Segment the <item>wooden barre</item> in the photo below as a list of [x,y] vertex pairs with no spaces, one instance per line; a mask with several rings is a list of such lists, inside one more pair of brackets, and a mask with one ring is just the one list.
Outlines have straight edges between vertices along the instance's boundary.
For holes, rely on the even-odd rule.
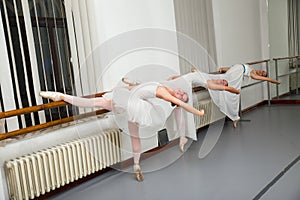
[[[61,101],[56,101],[58,102],[53,102],[45,104],[34,106],[23,108],[20,109],[3,112],[0,113],[0,119],[7,118],[20,115],[25,114],[36,112],[43,110],[45,110],[58,107],[69,105],[67,102]],[[97,97],[101,97],[102,95],[106,93],[107,92],[103,92],[98,94],[93,95],[83,96],[85,98]]]
[[299,54],[298,56],[282,57],[280,58],[273,58],[274,61],[275,59],[275,61],[289,59],[300,58]]
[[[2,134],[0,134],[0,141],[5,139],[10,138],[21,135],[40,130],[51,127],[56,125],[60,125],[66,123],[71,122],[78,119],[81,119],[95,115],[100,115],[109,112],[108,110],[102,109],[96,111],[82,114],[49,122],[17,130]],[[53,102],[45,104],[14,110],[4,112],[0,112],[0,119],[7,118],[20,115],[25,114],[31,113],[58,107],[69,105],[67,102],[61,101],[56,101],[58,102]],[[107,92],[103,92],[94,95],[82,96],[85,98],[100,97]],[[268,59],[264,60],[252,62],[247,63],[247,64],[252,65],[260,63],[269,62],[270,60],[271,59]],[[205,88],[200,86],[198,86],[193,88],[193,92],[196,92],[205,90]],[[300,56],[296,56],[294,57],[286,57],[289,58],[300,58]],[[287,58],[274,58],[274,60],[285,59]],[[218,72],[211,72],[214,74],[218,74]]]
[[[102,109],[96,111],[82,114],[75,116],[73,116],[41,124],[24,128],[6,133],[0,134],[0,141],[6,139],[14,137],[32,132],[41,130],[47,128],[66,123],[71,122],[75,120],[86,118],[95,115],[100,115],[109,112],[108,110]],[[40,111],[41,110],[59,107],[68,105],[69,104],[63,101],[59,101],[57,102],[53,102],[41,105],[24,108],[17,110],[9,111],[0,113],[0,119],[2,118],[6,118],[23,114]],[[204,88],[200,86],[192,88],[194,92],[205,90],[205,88]],[[85,97],[101,97],[105,92],[94,95],[84,96]]]
[[253,62],[246,63],[246,64],[251,65],[262,63],[268,62],[271,60],[269,59],[264,59],[266,60],[262,60]]
[[92,112],[86,113],[75,116],[70,117],[45,123],[17,130],[2,134],[0,134],[0,141],[5,139],[14,137],[32,132],[37,131],[54,126],[59,125],[70,122],[80,119],[87,118],[85,117],[90,117],[96,115],[100,115],[109,112],[108,110],[102,109],[103,110],[99,110]]

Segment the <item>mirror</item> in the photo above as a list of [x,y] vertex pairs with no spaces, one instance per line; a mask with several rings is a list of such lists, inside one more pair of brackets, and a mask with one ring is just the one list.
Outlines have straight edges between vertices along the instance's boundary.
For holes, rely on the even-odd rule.
[[300,100],[300,53],[299,49],[300,43],[299,39],[300,37],[300,0],[269,0],[268,3],[269,35],[269,44],[270,58],[273,58],[270,62],[270,76],[281,81],[281,85],[271,85],[271,95],[274,99],[285,100]]

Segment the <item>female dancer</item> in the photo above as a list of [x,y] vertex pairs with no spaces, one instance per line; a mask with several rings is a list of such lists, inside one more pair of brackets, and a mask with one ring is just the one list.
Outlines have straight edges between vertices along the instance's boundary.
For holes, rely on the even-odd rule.
[[[223,75],[212,75],[200,72],[196,73],[196,69],[192,69],[194,73],[190,73],[180,76],[181,75],[169,77],[167,82],[166,80],[163,84],[172,84],[172,82],[178,82],[182,79],[189,84],[188,90],[191,90],[189,94],[192,94],[192,85],[195,83],[200,85],[203,87],[207,88],[212,91],[212,90],[223,91],[227,91],[234,94],[239,94],[241,90],[228,86],[228,82],[224,79],[222,79]],[[184,153],[184,147],[188,140],[186,136],[190,137],[192,139],[196,140],[196,132],[188,128],[186,129],[186,125],[193,128],[195,131],[195,125],[190,123],[194,122],[193,118],[189,118],[191,115],[184,116],[185,114],[181,107],[177,106],[174,110],[175,117],[177,128],[177,132],[180,138],[179,143],[180,150]],[[141,83],[134,81],[130,80],[127,78],[123,78],[122,81],[129,85],[136,85]],[[185,122],[188,121],[188,124]],[[190,105],[193,103],[192,101]]]
[[[129,86],[112,91],[118,93],[118,90],[128,90],[128,96],[123,98],[128,98],[128,101],[121,101],[120,98],[115,99],[111,99],[108,93],[102,97],[92,98],[89,99],[71,96],[57,92],[40,92],[40,95],[45,98],[48,98],[54,101],[58,101],[62,100],[74,105],[82,107],[100,107],[109,110],[113,110],[115,106],[124,108],[127,112],[128,120],[128,129],[131,137],[134,163],[134,170],[136,174],[136,178],[139,182],[143,180],[141,169],[139,163],[141,150],[139,132],[139,126],[151,126],[156,117],[159,117],[157,113],[164,108],[159,107],[159,105],[155,105],[149,100],[152,98],[158,98],[179,106],[189,112],[200,116],[204,116],[204,110],[198,110],[187,104],[188,98],[187,94],[183,91],[179,89],[172,89],[157,82],[151,82],[133,86]],[[169,116],[164,116],[164,120]]]
[[222,67],[218,69],[218,72],[221,73],[225,73],[232,68],[243,68],[243,75],[251,78],[255,80],[259,80],[266,81],[277,84],[280,84],[280,81],[272,79],[272,78],[267,77],[267,72],[263,70],[258,70],[254,69],[247,64],[237,64],[230,67]]
[[[267,72],[263,70],[257,70],[250,67],[249,65],[245,64],[236,64],[231,67],[221,67],[218,71],[219,73],[223,73],[225,72],[224,76],[228,77],[231,82],[232,87],[241,88],[242,81],[244,76],[249,77],[255,80],[259,80],[271,82],[271,83],[280,84],[280,81],[267,77]],[[234,117],[232,118],[234,127],[236,127],[238,122],[240,118],[238,117],[239,105],[239,97],[229,97],[228,100],[233,103],[230,105],[221,105],[222,109],[223,109],[227,112],[232,113]],[[233,104],[234,103],[235,107]]]

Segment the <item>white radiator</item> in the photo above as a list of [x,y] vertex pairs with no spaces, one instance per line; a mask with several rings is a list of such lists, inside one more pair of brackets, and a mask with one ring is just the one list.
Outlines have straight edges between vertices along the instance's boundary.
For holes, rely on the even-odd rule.
[[80,139],[62,144],[11,160],[5,163],[5,169],[10,196],[10,199],[16,200],[27,199],[32,199],[60,187],[105,168],[121,161],[120,145],[120,130],[116,129],[108,130],[98,135]]
[[205,115],[200,117],[201,116],[195,115],[194,114],[194,118],[196,129],[197,129],[201,127],[205,126],[211,123],[212,109],[212,104],[211,99],[207,99],[199,101],[195,104],[195,108],[199,110],[202,109],[204,109],[205,113]]

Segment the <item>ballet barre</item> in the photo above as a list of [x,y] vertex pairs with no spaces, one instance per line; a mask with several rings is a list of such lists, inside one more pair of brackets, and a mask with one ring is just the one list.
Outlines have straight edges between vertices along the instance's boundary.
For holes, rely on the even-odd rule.
[[[298,66],[300,63],[300,57],[299,55],[297,56],[284,57],[278,58],[273,58],[273,59],[275,62],[275,71],[277,81],[279,79],[277,78],[293,75],[291,74],[296,74],[296,94],[299,94],[298,84],[299,82],[299,76],[298,78],[299,73]],[[282,61],[280,60],[289,60],[289,65],[293,65],[295,63],[296,66],[294,71],[288,71],[290,72],[285,74],[279,75],[278,74],[278,61]],[[278,100],[279,98],[279,87],[280,86],[276,85],[276,94]],[[296,59],[296,61],[293,60]]]
[[[59,125],[71,122],[77,120],[97,115],[105,114],[106,113],[110,111],[103,109],[99,109],[101,110],[98,110],[69,117],[40,124],[23,128],[5,133],[0,134],[0,141],[5,139],[12,138],[17,136],[26,134],[32,132],[37,131],[58,125]],[[0,112],[0,119],[4,119],[12,117],[40,111],[59,107],[68,105],[69,104],[63,101],[56,101],[58,102],[53,102],[45,104],[34,106],[18,109],[4,112]],[[85,96],[83,96],[87,98],[94,97],[101,97],[101,96],[106,93],[104,92],[98,94]]]
[[[269,76],[269,65],[270,59],[266,59],[264,60],[263,60],[251,62],[246,63],[246,64],[251,65],[259,64],[264,63],[265,63],[267,75]],[[242,97],[241,99],[241,94],[240,92],[239,105],[239,110],[240,122],[245,121],[249,122],[252,120],[246,119],[242,119],[242,108],[241,103],[242,103],[241,101]],[[241,89],[243,89],[259,84],[265,82],[263,81],[258,81],[242,86]],[[267,82],[268,101],[268,103],[269,107],[271,103],[270,96],[271,96],[270,91],[270,84],[271,83]]]

